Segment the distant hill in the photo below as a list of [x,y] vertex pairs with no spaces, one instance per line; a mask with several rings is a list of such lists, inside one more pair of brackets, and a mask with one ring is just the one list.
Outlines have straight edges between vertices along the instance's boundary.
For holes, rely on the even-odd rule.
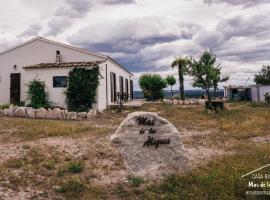
[[[205,94],[205,91],[203,90],[185,90],[185,96],[188,98],[201,98],[201,96]],[[143,99],[144,97],[143,92],[141,91],[134,91],[134,99]],[[171,96],[171,92],[170,90],[166,90],[164,91],[165,95],[165,98],[170,98]],[[223,97],[224,95],[224,90],[218,90],[217,92],[217,96],[219,97]],[[174,96],[176,95],[179,95],[180,94],[178,90],[175,90],[174,92],[173,90]],[[213,91],[210,92],[213,94]]]

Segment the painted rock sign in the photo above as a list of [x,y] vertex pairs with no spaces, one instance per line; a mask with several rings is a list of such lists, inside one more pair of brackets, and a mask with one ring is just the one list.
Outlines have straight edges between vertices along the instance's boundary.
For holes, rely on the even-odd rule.
[[114,146],[118,148],[121,154],[124,158],[125,163],[130,173],[137,176],[141,176],[149,178],[160,178],[163,174],[167,174],[186,169],[187,165],[187,160],[184,154],[182,142],[178,130],[169,122],[165,119],[158,116],[157,114],[148,112],[135,112],[128,115],[128,116],[121,124],[116,133],[111,136],[111,140]]

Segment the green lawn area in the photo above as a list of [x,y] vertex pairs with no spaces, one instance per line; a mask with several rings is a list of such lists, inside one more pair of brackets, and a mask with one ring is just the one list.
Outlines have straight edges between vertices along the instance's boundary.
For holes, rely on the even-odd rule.
[[[203,106],[175,106],[156,103],[145,104],[140,110],[145,111],[156,112],[176,126],[183,135],[184,146],[188,149],[201,149],[221,151],[221,154],[212,154],[208,157],[195,157],[194,166],[190,171],[184,173],[170,175],[159,181],[149,181],[136,177],[130,177],[125,181],[118,177],[127,177],[127,175],[123,161],[117,150],[110,146],[109,136],[114,133],[121,122],[128,114],[137,110],[125,110],[121,113],[113,113],[109,110],[90,121],[61,121],[35,120],[0,117],[0,150],[8,152],[0,156],[3,161],[0,167],[0,188],[2,187],[18,193],[18,188],[25,188],[29,187],[36,191],[42,191],[39,196],[46,198],[57,199],[145,199],[149,200],[160,199],[169,199],[173,200],[180,199],[214,199],[269,199],[270,196],[259,196],[245,195],[249,181],[260,182],[260,180],[253,180],[251,176],[240,178],[246,173],[257,168],[270,163],[270,107],[261,105],[255,106],[248,103],[226,103],[224,111],[214,114],[206,112]],[[270,167],[259,172],[270,174]],[[202,155],[207,156],[207,152],[201,151]],[[13,144],[17,149],[12,151]]]

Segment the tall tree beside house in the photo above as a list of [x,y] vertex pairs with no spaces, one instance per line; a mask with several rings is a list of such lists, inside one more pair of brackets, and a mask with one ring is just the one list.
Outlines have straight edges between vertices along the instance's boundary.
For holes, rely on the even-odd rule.
[[166,82],[160,75],[156,74],[142,74],[144,75],[140,76],[139,81],[140,88],[141,88],[144,94],[144,97],[148,100],[154,100],[163,99],[164,97],[163,89],[167,87],[167,83]]
[[183,57],[179,57],[177,58],[172,62],[171,67],[173,68],[177,67],[178,69],[179,78],[179,82],[180,88],[179,86],[181,100],[185,100],[184,85],[184,75],[187,74],[187,67],[189,66],[190,62],[190,58],[186,57],[182,58]]
[[69,72],[68,81],[68,86],[66,92],[66,101],[68,108],[69,111],[73,111],[80,112],[84,111],[87,112],[92,108],[92,104],[96,102],[96,91],[99,84],[100,73],[99,68],[98,66],[97,66],[90,69],[80,68],[75,68]]
[[257,83],[255,84],[270,84],[270,65],[265,65],[267,66],[263,66],[261,70],[258,74],[255,75],[255,79],[253,80]]
[[170,75],[172,76],[168,75],[166,78],[166,80],[167,84],[171,86],[171,97],[173,97],[173,93],[172,86],[176,84],[176,80],[174,76]]
[[211,108],[212,107],[210,89],[218,88],[217,87],[218,83],[229,79],[229,77],[221,78],[221,70],[220,66],[215,64],[216,62],[216,56],[213,51],[209,50],[211,51],[205,51],[202,55],[199,60],[192,59],[191,63],[189,67],[189,74],[193,79],[193,84],[192,82],[193,87],[198,87],[206,90],[206,92],[208,99],[208,104]]

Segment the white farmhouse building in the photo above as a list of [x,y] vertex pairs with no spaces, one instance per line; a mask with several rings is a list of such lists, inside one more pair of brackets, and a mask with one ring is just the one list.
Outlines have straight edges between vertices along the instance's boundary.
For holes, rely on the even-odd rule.
[[65,100],[65,96],[64,92],[66,88],[68,75],[69,71],[75,67],[83,67],[87,68],[97,64],[99,65],[102,78],[96,92],[96,104],[94,105],[97,110],[101,111],[107,108],[118,100],[119,94],[126,94],[129,100],[133,100],[133,74],[110,57],[101,54],[56,42],[46,39],[40,37],[36,37],[18,46],[0,53],[0,104],[11,103],[15,103],[20,104],[27,103],[27,83],[36,78],[44,82],[49,93],[50,100],[57,106],[66,108]]

